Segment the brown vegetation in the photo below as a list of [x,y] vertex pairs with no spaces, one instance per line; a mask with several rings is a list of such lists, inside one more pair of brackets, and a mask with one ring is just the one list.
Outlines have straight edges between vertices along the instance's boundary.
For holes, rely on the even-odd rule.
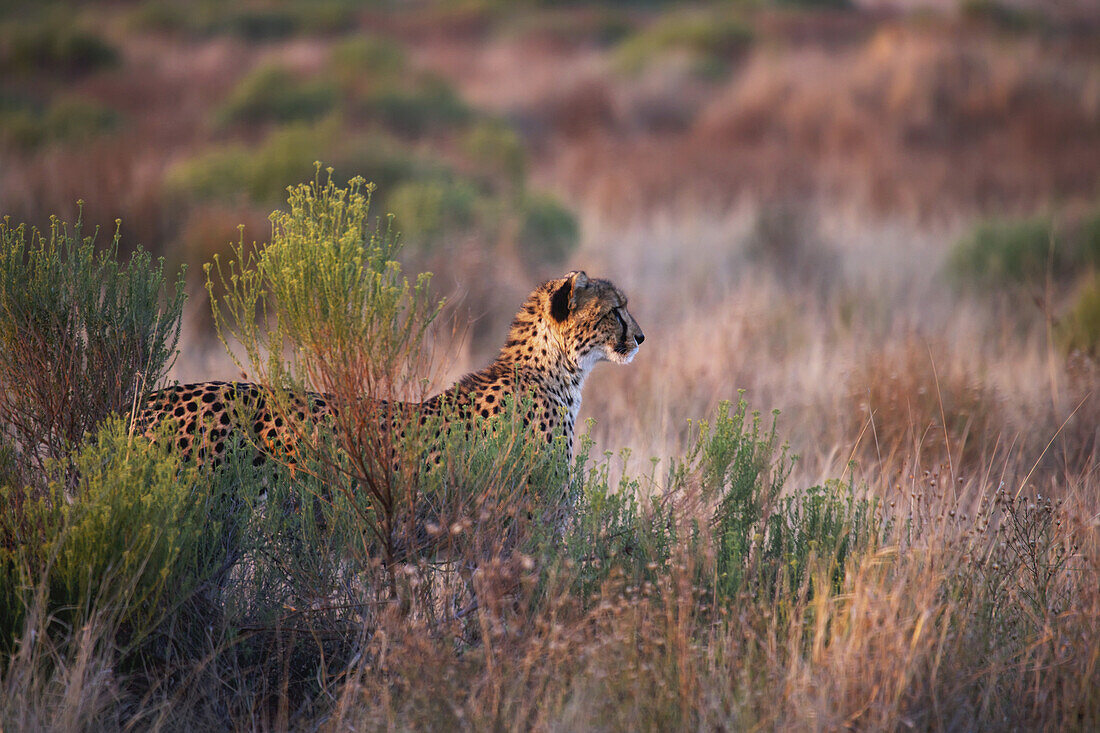
[[555,150],[554,177],[578,198],[624,219],[672,202],[724,208],[746,196],[755,199],[810,197],[887,216],[942,221],[975,212],[1029,211],[1044,201],[1095,197],[1100,156],[1100,111],[1094,58],[1044,40],[988,38],[972,30],[884,23],[868,34],[836,47],[811,44],[759,48],[712,94],[685,133],[622,134],[629,119],[582,144]]

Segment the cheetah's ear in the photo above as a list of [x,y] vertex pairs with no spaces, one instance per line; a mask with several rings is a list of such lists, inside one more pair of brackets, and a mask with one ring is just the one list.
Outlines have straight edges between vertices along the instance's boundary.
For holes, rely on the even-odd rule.
[[550,308],[551,315],[556,321],[561,322],[567,319],[570,312],[576,308],[577,302],[577,291],[588,286],[588,277],[584,271],[574,271],[566,275],[563,284],[552,294]]

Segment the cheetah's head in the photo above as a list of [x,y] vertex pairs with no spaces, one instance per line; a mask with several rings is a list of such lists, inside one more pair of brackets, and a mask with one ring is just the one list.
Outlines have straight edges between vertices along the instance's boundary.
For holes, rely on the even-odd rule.
[[624,294],[608,280],[590,278],[582,271],[575,271],[543,285],[544,301],[552,327],[557,331],[565,351],[586,372],[597,362],[605,360],[621,364],[630,364],[645,336],[627,308],[627,300]]

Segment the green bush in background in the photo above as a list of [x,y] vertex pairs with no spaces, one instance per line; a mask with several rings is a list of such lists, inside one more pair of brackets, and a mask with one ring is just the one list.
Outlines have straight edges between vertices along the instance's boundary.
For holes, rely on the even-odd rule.
[[949,273],[961,285],[1005,286],[1024,285],[1031,287],[1043,287],[1048,276],[1057,281],[1071,280],[1089,269],[1100,265],[1100,209],[1094,209],[1081,216],[1057,222],[1044,215],[1021,219],[992,219],[980,222],[965,236],[954,245],[948,260]]
[[129,15],[129,23],[138,29],[187,34],[200,37],[220,35],[229,35],[253,42],[276,41],[302,34],[339,32],[347,29],[352,22],[358,4],[352,0],[310,0],[304,3],[293,0],[279,0],[229,5],[215,0],[144,0]]
[[1019,32],[1041,27],[1044,19],[1042,15],[1031,8],[1000,0],[964,0],[960,4],[961,13],[968,18],[988,21],[1000,28],[1008,31]]
[[522,140],[516,131],[503,122],[492,120],[484,120],[473,125],[462,137],[461,146],[465,155],[481,169],[501,179],[514,195],[521,195],[524,188],[526,173],[526,154]]
[[359,35],[333,44],[329,68],[337,79],[346,86],[354,88],[363,82],[392,81],[406,69],[407,63],[404,47],[389,38]]
[[1094,276],[1084,283],[1077,293],[1068,310],[1059,320],[1056,326],[1055,334],[1056,338],[1066,352],[1080,351],[1095,358],[1100,358],[1100,278]]
[[529,195],[523,201],[521,212],[521,225],[518,240],[519,251],[523,259],[529,264],[548,264],[558,266],[564,264],[579,244],[579,225],[574,215],[553,197],[545,195]]
[[1047,272],[1061,272],[1064,268],[1064,254],[1057,244],[1050,219],[1042,217],[1020,220],[988,220],[975,225],[969,234],[957,242],[950,256],[950,268],[957,278],[991,284],[1041,283]]
[[71,142],[83,142],[94,137],[117,129],[121,120],[120,113],[96,101],[79,97],[60,97],[51,103],[42,120],[43,133],[47,139],[56,139]]
[[92,100],[74,96],[64,96],[54,100],[46,109],[25,101],[0,101],[0,142],[22,149],[31,149],[50,142],[82,143],[117,129],[122,119],[118,112]]
[[336,86],[326,80],[301,80],[280,65],[266,65],[253,70],[240,81],[227,99],[214,113],[216,125],[257,124],[272,122],[312,121],[321,118],[331,110],[337,101],[338,93]]
[[468,182],[437,179],[425,181],[411,181],[400,184],[394,188],[387,198],[388,207],[395,217],[395,227],[413,242],[430,246],[439,242],[445,235],[456,234],[469,230],[475,222],[475,206],[479,197],[477,190]]
[[690,58],[696,73],[707,76],[722,74],[727,70],[733,57],[744,50],[752,43],[754,35],[752,28],[742,20],[726,13],[699,13],[668,14],[651,25],[640,30],[620,42],[615,50],[615,62],[623,73],[638,74],[663,56],[672,53],[685,54]]
[[1095,269],[1100,268],[1100,207],[1096,207],[1090,211],[1086,212],[1072,227],[1070,236],[1074,246],[1075,258],[1082,267]]
[[385,199],[401,184],[411,181],[449,180],[455,178],[455,174],[446,163],[434,157],[421,154],[395,138],[384,133],[378,132],[344,140],[337,155],[333,159],[341,170],[356,171],[369,178],[377,187],[374,194],[376,208],[391,214],[392,208]]
[[94,33],[77,25],[68,14],[51,13],[43,19],[13,24],[4,29],[5,42],[0,48],[0,70],[13,73],[47,72],[65,74],[86,74],[116,64],[120,56],[115,47]]
[[255,148],[236,143],[218,147],[176,164],[166,173],[165,184],[167,189],[201,200],[231,200],[242,198],[258,203],[274,203],[284,196],[289,183],[309,174],[319,151],[329,153],[337,146],[340,132],[339,122],[333,118],[317,124],[295,123],[275,130]]
[[410,86],[407,82],[385,85],[368,93],[353,105],[353,114],[380,123],[393,133],[405,137],[418,137],[430,132],[450,129],[468,122],[473,116],[473,112],[456,93],[450,84],[440,79],[430,78]]

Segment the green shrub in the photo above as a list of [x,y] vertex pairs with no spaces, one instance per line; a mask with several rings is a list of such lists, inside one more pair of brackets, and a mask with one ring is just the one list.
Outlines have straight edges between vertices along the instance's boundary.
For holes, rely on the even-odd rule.
[[168,188],[202,200],[222,200],[244,197],[258,203],[273,203],[281,199],[293,181],[300,180],[310,172],[318,156],[331,152],[337,145],[340,125],[334,120],[314,125],[299,123],[290,125],[273,132],[254,150],[240,143],[222,146],[175,165],[166,174],[165,183]]
[[1086,212],[1076,223],[1071,230],[1071,235],[1074,246],[1075,259],[1079,261],[1081,268],[1100,269],[1100,206]]
[[31,104],[0,106],[0,137],[5,143],[24,148],[33,148],[51,141],[82,142],[117,129],[121,120],[118,112],[92,100],[79,97],[67,96],[54,100],[46,110],[37,109]]
[[[613,46],[631,33],[636,25],[635,16],[621,6],[629,3],[617,2],[613,3],[590,3],[584,13],[537,12],[512,14],[506,18],[504,27],[509,34],[522,38],[530,36],[564,44],[594,44],[602,48]],[[539,2],[540,6],[549,7],[561,3]],[[654,5],[647,1],[639,5]]]
[[519,250],[524,260],[530,264],[548,264],[557,266],[563,264],[578,246],[579,240],[579,226],[573,214],[552,197],[543,195],[532,195],[524,199],[521,211],[522,221],[518,241]]
[[969,234],[956,243],[951,253],[949,265],[954,276],[964,282],[975,282],[991,285],[1041,283],[1049,271],[1055,273],[1062,271],[1064,255],[1055,237],[1050,219],[1043,217],[1020,220],[987,220],[976,225]]
[[977,20],[986,20],[998,27],[1008,31],[1018,32],[1034,29],[1041,25],[1042,16],[1037,12],[998,0],[963,0],[960,10],[965,17]]
[[[259,194],[260,201],[271,199],[276,184],[255,180],[252,171],[253,161],[263,153],[259,151],[252,152],[244,144],[232,144],[217,147],[198,154],[193,157],[176,163],[167,170],[164,181],[166,189],[173,194],[179,194],[200,200],[230,200],[243,197],[248,194]],[[296,161],[292,160],[289,165],[297,170]]]
[[759,413],[748,414],[746,402],[742,399],[731,414],[729,401],[720,405],[713,421],[700,421],[698,438],[688,460],[697,463],[703,495],[716,503],[712,527],[716,543],[716,592],[725,598],[733,598],[743,587],[746,577],[755,569],[749,564],[760,555],[753,550],[761,544],[768,518],[775,512],[780,491],[791,469],[785,446],[776,459],[776,423],[774,417],[770,431],[762,432]]
[[68,17],[58,16],[42,21],[19,24],[8,30],[7,43],[0,47],[0,70],[21,73],[41,73],[85,74],[118,63],[118,53],[114,47],[98,36],[74,24]]
[[1059,321],[1056,327],[1056,338],[1066,352],[1080,351],[1095,358],[1100,358],[1100,278],[1093,277],[1081,287],[1068,311]]
[[778,593],[797,592],[803,583],[816,578],[815,571],[824,570],[831,583],[831,587],[816,589],[824,593],[839,593],[845,576],[846,563],[849,559],[875,550],[890,530],[889,524],[883,522],[877,514],[877,503],[865,498],[857,498],[854,484],[833,480],[783,498],[779,509],[767,522],[767,538],[762,553],[764,587]]
[[[367,136],[360,136],[346,140],[334,158],[339,164],[341,169],[359,173],[376,185],[375,200],[377,211],[378,197],[394,191],[400,184],[413,181],[447,180],[453,177],[452,171],[446,164],[434,157],[418,154],[394,138],[383,134],[375,134]],[[384,210],[391,210],[387,203]]]
[[295,123],[272,132],[255,148],[235,143],[214,148],[173,166],[166,175],[165,184],[170,190],[194,199],[223,201],[243,198],[258,203],[273,204],[284,198],[287,187],[312,171],[318,155],[334,160],[344,169],[361,173],[387,192],[392,192],[405,182],[447,180],[452,177],[449,169],[432,159],[414,154],[393,138],[380,134],[345,137],[338,119],[329,119],[317,124]]
[[[360,536],[380,542],[388,573],[393,571],[395,521],[418,505],[414,481],[422,460],[401,461],[396,475],[392,455],[401,447],[396,428],[391,430],[379,400],[401,398],[420,387],[423,334],[442,307],[428,296],[429,275],[422,274],[410,285],[393,258],[398,246],[388,230],[369,227],[370,187],[354,177],[347,188],[336,187],[330,168],[327,182],[298,185],[290,190],[290,211],[273,213],[273,241],[264,247],[239,243],[225,268],[218,259],[207,270],[207,284],[218,332],[225,342],[239,343],[244,354],[232,354],[241,366],[272,391],[267,407],[301,434],[302,465],[321,464],[317,471],[331,478],[329,489],[347,496],[360,521]],[[321,388],[339,411],[331,439],[315,434],[291,396],[308,388]]]
[[47,460],[63,460],[93,428],[111,414],[129,410],[139,396],[159,383],[174,360],[184,299],[183,272],[177,276],[173,293],[169,293],[161,260],[154,263],[150,255],[138,248],[123,266],[118,261],[120,239],[117,230],[109,245],[97,251],[94,235],[85,236],[80,219],[71,230],[67,224],[53,219],[48,235],[32,229],[29,236],[24,225],[12,226],[7,219],[0,223],[0,434],[12,441],[17,461],[24,472],[36,469],[40,476]]
[[211,19],[205,32],[212,33],[229,33],[250,41],[280,40],[294,35],[299,29],[299,19],[288,11],[278,8],[246,7],[233,10],[227,13],[220,19]]
[[37,147],[45,140],[41,122],[39,116],[30,110],[23,108],[0,110],[0,142],[9,146],[27,149]]
[[[382,135],[343,138],[338,120],[332,119],[316,125],[293,124],[271,133],[255,150],[241,144],[225,145],[176,164],[166,174],[165,187],[193,200],[226,202],[240,199],[262,204],[272,204],[284,195],[289,181],[299,180],[313,167],[318,153],[331,157],[344,169],[361,173],[383,188],[385,209],[396,216],[395,226],[418,244],[432,246],[448,233],[470,230],[495,231],[498,202],[485,195],[473,181],[456,177],[448,168],[433,159],[414,154],[395,139]],[[561,243],[544,239],[536,242],[553,248]],[[550,236],[536,230],[535,236]]]
[[377,121],[396,134],[409,137],[418,137],[429,132],[443,130],[464,124],[472,118],[473,113],[448,83],[440,79],[428,79],[410,88],[407,84],[386,86],[370,93],[356,105],[356,112],[369,119]]
[[463,135],[461,146],[466,156],[482,170],[500,179],[510,189],[509,193],[517,196],[522,194],[525,180],[526,164],[526,155],[522,141],[517,133],[505,123],[493,120],[487,120],[475,124]]
[[[605,454],[604,460],[591,464],[589,460],[592,443],[590,432],[581,436],[581,449],[574,463],[570,505],[572,514],[564,532],[541,538],[545,544],[535,552],[541,559],[541,566],[551,572],[560,571],[562,565],[570,569],[572,589],[585,604],[595,597],[610,579],[615,578],[631,586],[657,579],[677,551],[687,554],[698,549],[698,528],[682,527],[679,499],[684,490],[683,475],[671,475],[665,493],[647,497],[644,492],[655,484],[652,475],[645,481],[623,474],[617,484],[611,480],[611,453]],[[625,452],[621,456],[624,466],[630,454]]]
[[346,85],[354,86],[365,79],[375,83],[395,80],[406,68],[407,63],[403,47],[390,39],[370,36],[358,36],[335,44],[332,49],[330,67],[337,78]]
[[776,0],[776,4],[783,5],[787,5],[810,8],[849,9],[853,7],[852,0]]
[[52,139],[81,142],[116,129],[120,122],[120,116],[118,112],[95,101],[76,97],[64,97],[54,101],[44,115],[43,124],[46,136]]
[[969,234],[957,242],[951,252],[948,265],[952,276],[960,283],[999,286],[1014,285],[1043,286],[1048,275],[1059,281],[1072,280],[1084,270],[1100,266],[1100,208],[1094,208],[1081,215],[1067,217],[1055,224],[1050,218],[1041,216],[1024,219],[993,219],[980,222],[974,226]]
[[[744,591],[765,599],[804,591],[829,595],[838,593],[849,561],[875,550],[891,529],[879,516],[877,502],[858,496],[855,484],[836,481],[783,495],[793,460],[777,442],[776,421],[766,430],[758,413],[749,413],[746,401],[740,400],[735,408],[728,401],[719,406],[712,420],[699,422],[696,438],[683,459],[672,463],[664,487],[657,491],[654,476],[642,479],[624,473],[616,486],[611,483],[608,461],[587,467],[590,440],[582,436],[582,452],[575,467],[571,521],[566,532],[541,551],[546,567],[556,567],[567,559],[575,569],[574,590],[587,601],[613,576],[630,587],[657,582],[673,560],[690,562],[708,596],[723,606],[735,605]],[[711,510],[705,519],[693,513],[699,504]],[[826,584],[813,587],[820,578]]]
[[[80,481],[71,495],[57,484],[35,497],[25,496],[0,518],[0,573],[8,572],[6,587],[18,590],[0,601],[7,604],[0,615],[4,622],[2,647],[9,652],[24,620],[30,596],[40,583],[46,585],[48,613],[69,628],[77,628],[95,612],[108,612],[118,628],[113,642],[126,650],[136,649],[172,609],[178,609],[201,584],[211,579],[224,562],[225,548],[219,541],[232,513],[208,492],[209,482],[199,481],[195,467],[184,467],[168,448],[172,441],[157,443],[131,436],[128,421],[112,417],[74,457]],[[11,500],[20,492],[7,488],[5,499]]]
[[242,124],[256,124],[270,122],[312,121],[324,116],[332,109],[337,99],[337,88],[325,80],[301,80],[279,65],[268,65],[257,68],[242,79],[227,99],[215,112],[215,119],[218,125]]
[[347,29],[353,18],[356,5],[348,0],[312,0],[308,2],[285,1],[243,4],[230,6],[214,0],[146,0],[129,15],[129,23],[138,29],[149,29],[164,32],[183,32],[197,36],[232,35],[250,42],[276,41],[304,33],[330,33]]
[[615,60],[619,69],[626,73],[635,74],[642,72],[650,63],[664,55],[675,52],[687,54],[691,57],[696,72],[705,75],[724,73],[732,57],[745,49],[753,40],[753,30],[738,18],[725,15],[715,17],[709,13],[667,15],[622,41],[615,49]]
[[444,235],[455,230],[467,230],[475,224],[475,208],[478,198],[477,190],[468,183],[461,181],[453,182],[443,179],[423,181],[411,181],[398,185],[387,197],[388,207],[394,216],[394,226],[411,241],[423,244],[434,244]]

